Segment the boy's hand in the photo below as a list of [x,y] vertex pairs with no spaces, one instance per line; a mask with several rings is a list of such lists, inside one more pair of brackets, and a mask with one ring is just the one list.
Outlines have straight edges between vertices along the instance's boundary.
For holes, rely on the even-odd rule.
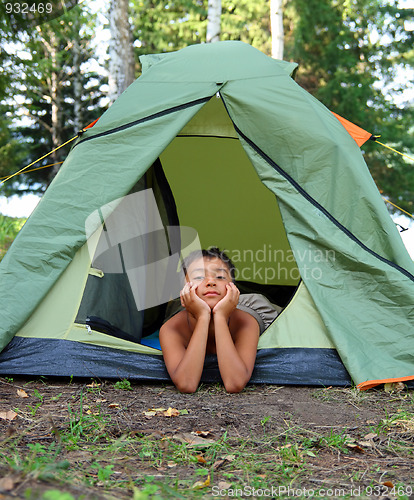
[[201,298],[197,296],[196,291],[198,285],[194,284],[188,281],[183,288],[180,293],[180,297],[182,306],[191,314],[197,319],[203,315],[208,315],[210,318],[211,312],[210,307]]
[[236,308],[239,300],[240,292],[234,283],[230,283],[226,285],[227,291],[226,296],[217,303],[214,307],[212,311],[214,315],[220,315],[224,316],[227,320],[231,314]]

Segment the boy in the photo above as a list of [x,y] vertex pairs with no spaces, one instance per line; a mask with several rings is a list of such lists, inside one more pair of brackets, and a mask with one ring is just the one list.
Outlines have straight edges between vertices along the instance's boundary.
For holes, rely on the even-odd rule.
[[183,267],[186,277],[186,283],[180,294],[181,304],[185,308],[167,321],[160,330],[160,341],[166,367],[173,382],[180,392],[190,393],[195,392],[200,382],[206,354],[216,354],[221,377],[227,391],[232,393],[241,392],[250,378],[254,367],[259,337],[259,325],[256,319],[246,311],[236,309],[240,293],[234,283],[234,266],[225,254],[216,248],[192,253],[184,262]]

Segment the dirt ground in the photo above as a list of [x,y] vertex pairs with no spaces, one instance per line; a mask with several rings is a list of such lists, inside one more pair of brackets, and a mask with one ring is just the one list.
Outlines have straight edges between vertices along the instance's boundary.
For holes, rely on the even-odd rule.
[[[390,394],[381,389],[360,393],[353,389],[280,386],[250,386],[239,394],[228,394],[218,385],[205,385],[195,394],[180,394],[172,385],[134,384],[124,391],[112,381],[101,382],[57,380],[19,379],[0,379],[0,452],[3,441],[20,434],[19,446],[26,446],[30,443],[49,443],[57,439],[60,429],[67,428],[68,407],[83,398],[84,411],[93,410],[97,402],[110,418],[110,426],[106,431],[115,439],[123,435],[148,435],[183,439],[190,435],[206,436],[216,441],[226,433],[227,440],[261,439],[266,449],[266,438],[273,447],[278,436],[285,437],[285,446],[290,446],[289,440],[301,443],[305,437],[324,436],[332,443],[306,455],[306,465],[303,469],[303,476],[296,480],[296,487],[316,489],[321,486],[350,488],[362,485],[400,484],[414,487],[414,429],[395,427],[382,435],[377,430],[384,421],[390,421],[391,416],[413,411],[413,390]],[[27,487],[39,485],[39,479],[13,472],[0,454],[0,477],[13,477],[8,487],[0,481],[0,498],[21,498]],[[179,467],[169,470],[160,466],[158,471],[147,471],[152,474],[157,473],[162,477],[185,477],[189,471]],[[82,450],[74,450],[65,457],[70,461],[89,460]],[[345,452],[333,443],[334,438],[345,434],[349,437]],[[73,494],[77,498],[101,498],[84,490],[84,496]],[[178,410],[178,414],[167,417],[164,409]],[[16,410],[17,417],[8,412]],[[381,498],[394,498],[391,494]],[[382,496],[375,493],[372,498]]]

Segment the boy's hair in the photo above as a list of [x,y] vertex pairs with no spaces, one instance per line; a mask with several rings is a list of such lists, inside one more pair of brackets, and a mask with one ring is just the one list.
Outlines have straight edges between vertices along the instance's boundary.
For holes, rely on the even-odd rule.
[[191,264],[196,260],[202,257],[204,258],[211,259],[217,258],[224,262],[228,268],[232,281],[236,280],[235,279],[235,266],[227,255],[217,247],[211,247],[207,249],[198,250],[194,251],[187,256],[183,261],[181,267],[184,274],[187,274],[188,269]]

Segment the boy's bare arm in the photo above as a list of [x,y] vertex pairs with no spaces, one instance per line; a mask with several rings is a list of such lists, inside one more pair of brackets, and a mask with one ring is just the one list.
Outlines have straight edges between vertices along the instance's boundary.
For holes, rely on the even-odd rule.
[[[195,287],[185,286],[181,295],[182,303],[188,310],[178,314],[163,325],[160,331],[160,341],[166,367],[171,378],[176,387],[182,392],[195,392],[199,384],[203,369],[206,350],[211,312],[209,307],[195,295]],[[196,319],[196,325],[187,345],[183,333],[188,327],[187,322],[187,315],[189,309]]]
[[214,323],[215,327],[215,337],[217,356],[221,376],[227,392],[239,392],[243,389],[250,379],[254,366],[256,357],[259,334],[259,327],[257,322],[250,314],[240,311],[231,317],[231,326],[233,333],[232,337],[229,327],[229,319],[238,300],[239,293],[234,284],[229,284],[226,297],[220,301],[213,310]]
[[225,387],[228,392],[240,392],[246,385],[250,379],[255,364],[259,334],[259,327],[257,321],[247,313],[243,313],[248,317],[240,320],[234,335],[234,342],[227,323],[223,318],[215,318],[216,340],[217,357],[220,373]]

